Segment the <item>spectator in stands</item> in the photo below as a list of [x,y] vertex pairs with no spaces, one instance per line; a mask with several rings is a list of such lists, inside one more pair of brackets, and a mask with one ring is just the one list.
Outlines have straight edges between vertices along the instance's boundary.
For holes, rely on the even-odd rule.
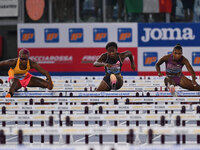
[[[53,16],[55,21],[58,22],[74,22],[75,20],[75,9],[76,1],[72,0],[54,0],[52,1],[53,7]],[[84,2],[84,0],[82,0],[79,2]],[[80,3],[80,8],[82,5],[82,3]]]
[[181,0],[183,5],[184,13],[185,21],[187,22],[191,22],[193,19],[194,3],[194,0]]
[[[102,16],[104,16],[102,15],[102,0],[96,0],[94,1],[94,7],[95,7],[95,17],[96,17],[96,20],[97,22],[102,21]],[[99,10],[101,13],[99,14]],[[100,16],[99,16],[100,15]]]
[[61,0],[57,1],[59,0],[54,0],[52,1],[53,7],[53,16],[56,22],[64,22],[65,17],[64,16],[65,12],[64,11],[66,10],[64,10],[66,6],[65,1]]
[[[84,20],[84,11],[83,13],[84,9],[84,0],[79,0],[79,10],[80,20]],[[75,1],[73,0],[72,0],[74,4],[72,5],[75,5]],[[75,12],[74,7],[72,11]],[[72,7],[70,5],[67,7]]]
[[110,22],[114,21],[113,18],[113,13],[115,4],[116,6],[117,0],[106,0],[106,16],[107,14],[106,18],[107,16],[107,21]]
[[116,17],[117,17],[117,21],[120,22],[123,20],[122,15],[123,15],[124,7],[125,3],[124,0],[106,0],[106,9],[107,7],[106,11],[107,17],[107,21],[110,22],[114,21],[114,17],[113,15],[114,11],[114,7],[117,5],[118,5],[118,9],[117,11],[118,13]]
[[172,0],[172,10],[170,18],[171,16],[170,20],[171,18],[171,22],[175,22],[176,20],[176,9],[177,3],[176,5],[176,0]]
[[114,42],[109,42],[106,46],[106,48],[107,52],[102,54],[98,60],[94,62],[93,66],[94,65],[96,67],[105,67],[105,75],[98,88],[97,87],[97,91],[109,91],[112,89],[116,90],[121,88],[123,84],[123,78],[121,74],[121,70],[122,64],[126,57],[128,57],[130,61],[132,70],[135,70],[135,66],[132,54],[130,51],[127,51],[120,53],[117,51],[118,47],[116,43]]
[[[75,13],[76,1],[72,0],[63,0],[67,2],[64,2],[67,4],[65,5],[64,5],[66,10],[67,16],[66,18],[67,22],[74,22],[75,20]],[[80,6],[82,6],[81,4]]]
[[124,0],[117,0],[118,6],[118,17],[117,21],[120,22],[124,20],[122,18],[124,17],[122,16],[123,14],[125,2]]
[[[166,77],[164,81],[166,86],[168,87],[173,96],[176,96],[175,87],[177,85],[178,85],[183,88],[192,91],[200,91],[200,87],[195,80],[196,80],[196,76],[194,71],[187,58],[185,58],[182,54],[182,48],[180,44],[177,44],[174,48],[172,54],[169,54],[164,56],[158,61],[156,65],[156,69],[158,73],[158,76],[163,76],[160,69],[160,65],[165,62],[166,64]],[[192,80],[189,79],[183,75],[182,70],[184,64],[188,70],[191,74],[192,76]]]
[[[0,67],[6,66],[10,67],[10,70],[8,72],[9,77],[8,80],[10,84],[10,88],[9,91],[6,96],[8,98],[13,96],[14,92],[22,87],[26,88],[27,86],[30,87],[35,87],[48,88],[50,91],[53,87],[53,84],[51,78],[51,77],[48,72],[41,67],[35,62],[29,59],[29,50],[25,49],[21,49],[19,52],[19,57],[17,58],[7,60],[3,61],[0,62]],[[42,79],[31,75],[28,71],[33,68],[37,70],[37,71],[46,76],[47,80]]]

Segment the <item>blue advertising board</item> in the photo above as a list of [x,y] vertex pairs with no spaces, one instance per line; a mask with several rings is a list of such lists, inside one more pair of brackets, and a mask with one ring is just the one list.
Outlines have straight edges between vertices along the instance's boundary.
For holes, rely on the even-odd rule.
[[150,47],[152,46],[153,47],[172,46],[176,45],[178,43],[182,45],[183,46],[200,46],[200,29],[199,31],[200,24],[190,23],[149,23],[151,24],[143,23],[139,23],[138,26],[138,46]]

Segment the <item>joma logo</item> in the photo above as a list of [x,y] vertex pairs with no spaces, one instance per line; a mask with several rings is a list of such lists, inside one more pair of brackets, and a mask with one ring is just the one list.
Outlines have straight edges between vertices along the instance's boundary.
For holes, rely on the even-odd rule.
[[144,28],[145,35],[141,37],[141,40],[144,42],[148,42],[152,39],[153,40],[193,40],[195,39],[195,35],[193,34],[193,30],[190,28],[183,28],[182,30],[179,28],[152,28],[154,29],[150,28]]

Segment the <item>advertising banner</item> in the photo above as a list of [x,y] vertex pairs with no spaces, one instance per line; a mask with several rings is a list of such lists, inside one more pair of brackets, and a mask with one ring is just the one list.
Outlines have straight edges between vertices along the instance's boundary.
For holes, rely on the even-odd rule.
[[[160,58],[172,52],[174,46],[178,43],[182,45],[183,49],[183,55],[188,59],[197,75],[200,73],[200,36],[199,23],[91,23],[61,23],[59,24],[18,24],[18,49],[23,48],[28,48],[31,52],[31,58],[40,64],[46,69],[51,72],[68,72],[69,74],[73,72],[77,73],[82,72],[94,72],[96,73],[105,71],[103,68],[96,68],[92,65],[95,60],[97,60],[100,54],[106,52],[105,47],[107,43],[113,41],[117,43],[120,50],[131,50],[134,56],[135,62],[137,66],[136,74],[143,75],[157,75],[155,65]],[[127,72],[131,72],[130,64],[126,62],[122,68],[122,71]],[[162,71],[166,71],[164,63],[161,67]],[[187,69],[184,67],[182,72],[188,73]]]
[[88,47],[104,47],[107,43],[112,41],[117,42],[119,47],[137,47],[137,23],[94,23],[90,24],[86,23],[66,23],[64,24],[18,24],[18,47],[20,48],[24,47],[35,48],[56,48],[81,47],[79,48]]
[[200,46],[200,33],[199,26],[200,24],[190,23],[150,23],[152,24],[144,23],[139,23],[138,26],[138,46],[147,47],[158,47],[173,46],[179,43],[183,46]]
[[0,0],[0,17],[17,17],[18,15],[18,0]]
[[[28,48],[30,51],[30,59],[36,62],[41,65],[44,69],[49,71],[50,72],[100,72],[104,72],[104,67],[94,67],[93,64],[99,57],[101,54],[106,52],[105,48]],[[118,52],[122,52],[128,50],[132,52],[136,66],[137,66],[137,49],[135,48],[119,48]],[[122,67],[122,71],[125,72],[134,72],[131,68],[129,59],[127,57],[124,62]],[[35,69],[31,71],[35,72]],[[136,70],[137,72],[137,68],[136,67]]]

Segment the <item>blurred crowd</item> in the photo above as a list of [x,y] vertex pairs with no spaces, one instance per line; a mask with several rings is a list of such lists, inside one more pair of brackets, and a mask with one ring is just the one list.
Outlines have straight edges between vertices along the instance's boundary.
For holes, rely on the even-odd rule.
[[[200,22],[200,0],[103,0],[52,0],[52,22],[145,22]],[[160,3],[160,8],[156,11],[150,8],[154,8],[156,1]],[[143,9],[140,9],[139,5],[143,5]],[[50,2],[46,0],[46,4]],[[148,6],[146,10],[145,5]],[[164,6],[161,6],[162,2]],[[48,22],[48,16],[46,20]],[[43,17],[43,23],[45,20]]]

